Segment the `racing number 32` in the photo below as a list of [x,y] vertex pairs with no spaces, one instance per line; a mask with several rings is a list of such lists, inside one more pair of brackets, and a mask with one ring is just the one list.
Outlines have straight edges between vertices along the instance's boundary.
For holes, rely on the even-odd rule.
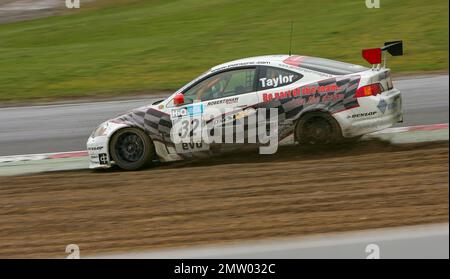
[[[189,118],[185,119],[181,119],[181,127],[179,133],[180,138],[184,140],[184,139],[191,138],[196,138],[197,132],[198,132],[198,128],[201,128],[201,124],[200,126],[201,120],[198,118]],[[201,130],[200,133],[201,135]]]

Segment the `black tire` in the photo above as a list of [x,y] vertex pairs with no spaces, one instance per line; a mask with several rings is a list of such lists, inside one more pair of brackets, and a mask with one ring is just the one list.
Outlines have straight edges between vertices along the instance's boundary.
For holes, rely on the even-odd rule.
[[352,144],[353,143],[357,143],[363,136],[364,135],[360,135],[358,136],[357,136],[349,138],[342,138],[341,142],[344,143]]
[[110,143],[110,152],[112,160],[122,169],[127,170],[137,170],[150,165],[154,157],[154,144],[145,132],[137,128],[125,128],[116,132],[112,137]]
[[311,112],[301,117],[297,123],[295,130],[295,137],[296,141],[300,143],[301,146],[317,146],[328,145],[334,143],[340,142],[342,137],[340,127],[336,120],[329,115],[325,113],[317,112]]

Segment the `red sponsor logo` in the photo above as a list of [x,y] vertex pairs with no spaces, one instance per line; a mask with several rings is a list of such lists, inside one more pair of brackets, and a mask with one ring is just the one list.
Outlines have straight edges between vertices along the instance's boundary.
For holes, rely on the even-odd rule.
[[[285,91],[272,93],[263,93],[263,102],[269,102],[273,100],[280,99],[293,98],[301,96],[306,96],[314,97],[309,95],[312,95],[318,93],[322,93],[337,92],[342,88],[336,85],[328,85],[324,86],[308,86],[296,88],[292,90]],[[335,94],[331,95],[327,95],[321,96],[323,101],[331,101],[335,100],[333,96],[337,96],[342,95],[339,99],[343,98],[343,94]],[[316,97],[319,98],[321,97]]]

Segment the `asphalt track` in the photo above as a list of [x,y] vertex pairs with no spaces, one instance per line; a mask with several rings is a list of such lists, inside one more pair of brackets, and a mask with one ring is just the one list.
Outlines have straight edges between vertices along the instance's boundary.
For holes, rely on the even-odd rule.
[[[0,156],[37,153],[60,152],[85,149],[85,143],[92,130],[103,121],[124,113],[134,108],[146,105],[157,99],[153,96],[145,98],[129,100],[65,104],[37,106],[0,108]],[[394,81],[395,86],[403,92],[404,116],[404,122],[398,125],[403,126],[409,126],[427,124],[448,123],[449,117],[449,75],[440,75],[438,76],[420,76],[404,78]]]

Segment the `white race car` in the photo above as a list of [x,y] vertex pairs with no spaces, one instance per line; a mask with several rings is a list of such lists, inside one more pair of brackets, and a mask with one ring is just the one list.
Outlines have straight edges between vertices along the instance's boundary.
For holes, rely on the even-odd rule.
[[[389,69],[382,65],[382,54],[386,55],[385,51],[394,56],[403,54],[402,41],[386,42],[384,47],[363,50],[363,57],[372,64],[371,68],[327,59],[294,55],[276,55],[247,58],[226,63],[214,67],[184,86],[167,98],[137,109],[116,118],[106,121],[96,128],[88,139],[87,146],[90,158],[90,168],[106,168],[116,165],[125,170],[137,170],[156,161],[164,162],[217,153],[229,150],[230,142],[220,142],[206,143],[202,141],[183,142],[173,141],[173,132],[176,122],[187,117],[191,126],[196,118],[209,130],[227,125],[248,129],[247,119],[259,109],[274,109],[278,110],[277,121],[277,136],[280,140],[292,134],[299,145],[328,144],[345,139],[351,139],[386,128],[403,120],[401,92],[393,86]],[[243,141],[234,140],[233,148],[247,142],[248,131],[244,133]]]

